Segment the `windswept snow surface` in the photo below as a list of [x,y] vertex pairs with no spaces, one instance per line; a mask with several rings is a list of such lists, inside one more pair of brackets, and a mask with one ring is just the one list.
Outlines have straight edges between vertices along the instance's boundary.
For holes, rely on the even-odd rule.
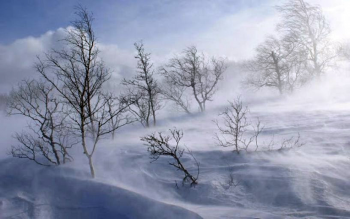
[[[118,218],[122,219],[137,218],[191,218],[196,219],[201,217],[194,213],[180,207],[159,202],[136,193],[116,186],[109,185],[91,180],[84,179],[82,175],[69,169],[62,168],[58,170],[38,168],[34,168],[30,165],[23,162],[16,162],[6,159],[1,162],[2,169],[13,170],[10,174],[1,172],[1,196],[0,203],[1,209],[0,218],[102,218]],[[64,175],[60,174],[64,171]],[[77,178],[78,175],[82,178]]]
[[[295,149],[282,151],[265,151],[263,145],[260,152],[243,153],[238,155],[226,148],[217,147],[212,135],[217,131],[212,121],[222,109],[221,107],[208,111],[205,115],[179,116],[160,120],[158,129],[143,129],[136,124],[120,131],[115,140],[103,140],[94,157],[97,175],[95,181],[89,178],[87,162],[78,147],[74,152],[76,161],[58,168],[47,168],[36,165],[30,161],[4,157],[0,161],[0,218],[183,218],[346,218],[350,217],[350,105],[342,99],[327,100],[320,104],[321,99],[314,102],[291,99],[278,99],[260,102],[250,101],[251,114],[250,119],[255,120],[258,116],[266,128],[261,137],[261,142],[268,142],[274,136],[276,149],[283,139],[300,134],[304,146]],[[183,143],[192,150],[201,165],[199,183],[196,187],[181,186],[181,172],[175,170],[168,164],[169,158],[161,158],[151,164],[146,148],[139,138],[155,131],[164,131],[175,126],[184,131]],[[184,156],[184,163],[191,172],[196,170],[190,157]],[[228,187],[228,181],[231,173],[236,184]],[[2,118],[6,123],[11,124],[11,118]],[[8,139],[10,130],[1,134]],[[2,145],[3,154],[10,145]],[[10,129],[14,129],[16,125],[12,125]]]

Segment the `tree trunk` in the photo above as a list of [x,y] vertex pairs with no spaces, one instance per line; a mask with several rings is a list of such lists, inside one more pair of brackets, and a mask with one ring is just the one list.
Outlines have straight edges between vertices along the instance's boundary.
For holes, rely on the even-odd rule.
[[[84,123],[85,125],[84,118],[81,114],[81,125],[80,129],[82,136],[81,135],[82,139],[82,144],[84,153],[88,159],[89,161],[90,170],[92,178],[95,178],[95,173],[92,161],[92,155],[89,154],[87,148],[85,138],[85,130]],[[83,109],[82,111],[84,112]]]
[[149,124],[149,120],[151,112],[151,106],[150,102],[148,102],[148,106],[146,118],[146,127],[147,127],[151,126]]
[[153,97],[151,89],[149,89],[148,92],[149,96],[150,108],[152,112],[153,121],[153,125],[155,128],[156,124],[156,119],[154,105],[154,97]]
[[201,113],[202,112],[204,112],[202,104],[198,98],[196,91],[195,84],[192,84],[191,86],[193,90],[194,96],[196,100],[199,105]]
[[92,161],[92,155],[88,155],[90,156],[87,156],[89,161],[90,170],[92,178],[95,178],[95,172],[94,167]]
[[271,55],[275,66],[275,70],[277,74],[277,78],[278,82],[277,88],[278,88],[280,95],[283,95],[283,84],[281,78],[281,73],[279,63],[279,61],[276,56],[274,52],[272,50]]
[[[153,119],[153,124],[154,128],[156,125],[156,120],[155,111],[156,110],[152,109]],[[152,106],[152,108],[153,108],[153,107]]]
[[278,87],[280,95],[283,95],[283,91],[281,86]]

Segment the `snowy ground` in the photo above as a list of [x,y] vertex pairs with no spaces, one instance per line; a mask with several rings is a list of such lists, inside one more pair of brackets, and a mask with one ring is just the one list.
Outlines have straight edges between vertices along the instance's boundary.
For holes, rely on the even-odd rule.
[[[287,151],[264,151],[237,155],[228,149],[221,148],[215,145],[213,134],[216,130],[213,121],[222,108],[218,107],[209,111],[205,115],[174,117],[160,120],[160,126],[155,130],[141,128],[137,125],[121,130],[115,140],[106,140],[102,142],[95,157],[97,179],[90,180],[85,159],[78,148],[74,162],[58,168],[47,168],[36,165],[29,161],[11,158],[5,154],[8,145],[2,145],[0,164],[0,218],[268,218],[350,218],[350,105],[342,99],[322,104],[315,104],[307,101],[277,100],[250,103],[252,119],[259,117],[266,127],[261,141],[268,141],[274,134],[277,148],[279,140],[300,134],[305,146]],[[175,126],[183,130],[185,135],[182,142],[192,150],[201,164],[199,183],[195,188],[175,186],[175,182],[181,183],[181,173],[169,166],[167,157],[151,163],[146,148],[139,139],[143,135],[157,131],[164,131]],[[7,144],[11,144],[10,131],[16,130],[24,124],[10,118],[0,118],[9,126],[8,131],[0,134]],[[191,159],[185,156],[185,165],[189,166],[189,170],[194,170]],[[227,182],[231,173],[237,185],[229,187]]]

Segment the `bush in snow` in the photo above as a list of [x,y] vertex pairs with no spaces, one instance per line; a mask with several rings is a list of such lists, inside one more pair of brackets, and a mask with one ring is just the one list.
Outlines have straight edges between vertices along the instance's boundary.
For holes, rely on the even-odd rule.
[[[216,123],[219,133],[215,133],[215,138],[219,146],[226,147],[234,147],[233,151],[239,154],[241,150],[248,151],[249,147],[253,145],[255,151],[259,150],[259,145],[258,138],[264,129],[265,128],[258,119],[256,123],[254,124],[247,120],[247,116],[249,113],[249,108],[243,104],[239,96],[232,102],[228,101],[230,105],[221,113],[219,115],[221,119],[213,121]],[[300,140],[299,132],[297,137],[293,136],[289,138],[283,140],[279,143],[279,147],[275,148],[273,147],[278,144],[274,142],[274,137],[270,142],[267,146],[266,146],[268,150],[282,150],[300,147],[304,145]],[[249,132],[253,134],[248,135]]]
[[219,120],[214,120],[220,133],[215,133],[215,138],[219,146],[226,147],[233,147],[235,151],[238,155],[241,150],[246,150],[247,152],[249,146],[254,142],[256,151],[258,148],[258,137],[264,128],[261,124],[259,120],[254,127],[253,125],[254,133],[251,137],[246,137],[246,132],[248,131],[248,127],[252,126],[250,122],[247,121],[247,115],[249,111],[248,107],[243,105],[243,104],[239,96],[232,102],[229,101],[230,105],[221,113],[219,115],[222,119],[222,125]]
[[[173,162],[169,162],[170,165],[175,167],[176,169],[181,171],[184,173],[184,177],[182,180],[183,186],[186,182],[190,182],[190,186],[194,186],[198,184],[199,170],[199,163],[188,148],[187,150],[179,146],[181,140],[183,136],[183,132],[175,128],[172,130],[170,129],[171,136],[169,135],[164,136],[161,132],[151,134],[141,138],[141,140],[145,142],[151,155],[152,162],[158,160],[162,156],[169,156],[173,158]],[[185,152],[192,157],[194,161],[197,168],[197,172],[196,177],[192,174],[186,169],[181,160]],[[171,139],[175,141],[174,146],[170,144]]]

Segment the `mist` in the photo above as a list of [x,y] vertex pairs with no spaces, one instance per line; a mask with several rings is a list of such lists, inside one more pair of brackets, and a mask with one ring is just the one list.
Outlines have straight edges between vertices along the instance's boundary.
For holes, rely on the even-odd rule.
[[350,4],[346,0],[326,1],[307,0],[263,1],[156,1],[119,1],[75,1],[58,3],[35,1],[29,6],[34,12],[27,11],[19,2],[0,2],[0,26],[5,29],[0,34],[0,184],[0,218],[261,218],[350,218],[350,143],[349,139],[350,119],[349,28]]

